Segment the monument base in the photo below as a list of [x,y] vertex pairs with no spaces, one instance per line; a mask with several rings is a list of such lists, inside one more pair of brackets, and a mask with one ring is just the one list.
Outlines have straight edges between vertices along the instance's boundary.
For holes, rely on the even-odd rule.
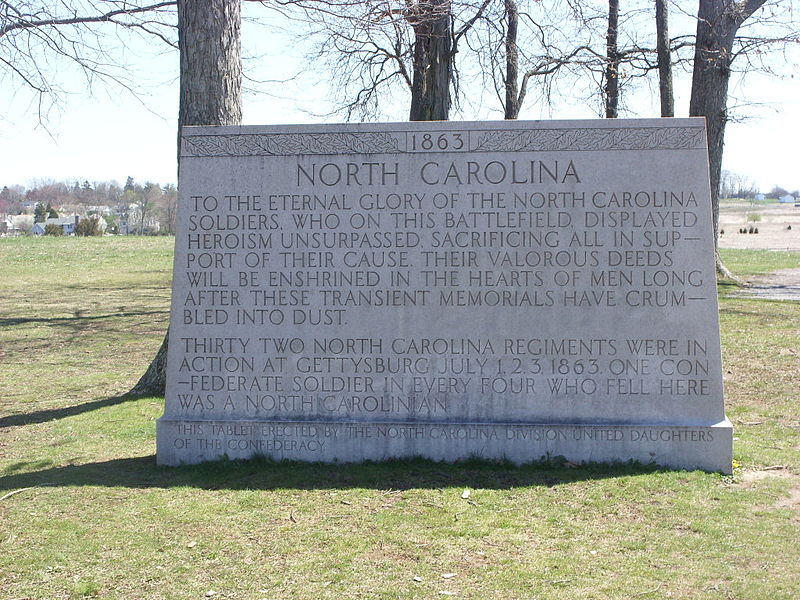
[[257,456],[312,462],[354,462],[409,457],[421,457],[452,462],[470,457],[489,459],[507,459],[518,464],[559,456],[576,463],[634,461],[690,470],[698,469],[729,474],[732,470],[732,425],[727,419],[712,425],[617,424],[489,423],[377,422],[211,420],[193,420],[162,417],[157,422],[158,465],[192,464],[222,458],[245,459]]

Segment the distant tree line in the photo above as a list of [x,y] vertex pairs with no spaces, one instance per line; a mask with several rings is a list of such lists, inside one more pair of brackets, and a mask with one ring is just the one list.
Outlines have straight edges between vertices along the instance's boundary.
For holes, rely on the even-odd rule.
[[763,193],[766,198],[772,198],[776,199],[790,194],[796,198],[800,198],[800,189],[790,192],[786,189],[776,184],[767,192],[760,190],[755,182],[746,176],[727,170],[723,170],[721,174],[720,187],[720,198],[754,199],[759,193]]
[[136,183],[132,177],[128,177],[123,187],[117,182],[93,182],[85,181],[62,182],[50,181],[38,182],[27,188],[20,185],[5,185],[0,191],[0,214],[34,214],[34,222],[44,222],[49,218],[78,214],[84,216],[98,215],[107,221],[106,232],[114,233],[145,235],[174,233],[177,202],[177,190],[175,185],[149,182],[142,184]]

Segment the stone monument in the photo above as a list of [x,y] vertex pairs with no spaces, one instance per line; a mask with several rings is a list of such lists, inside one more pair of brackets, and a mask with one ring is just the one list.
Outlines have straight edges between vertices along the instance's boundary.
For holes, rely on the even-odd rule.
[[731,472],[732,427],[725,417],[704,121],[699,119],[613,120],[591,121],[434,122],[264,127],[186,127],[181,143],[180,200],[175,256],[165,415],[158,420],[158,463],[167,465],[263,455],[279,459],[344,462],[413,456],[452,461],[472,456],[526,462],[559,455],[575,462],[635,460],[682,468]]

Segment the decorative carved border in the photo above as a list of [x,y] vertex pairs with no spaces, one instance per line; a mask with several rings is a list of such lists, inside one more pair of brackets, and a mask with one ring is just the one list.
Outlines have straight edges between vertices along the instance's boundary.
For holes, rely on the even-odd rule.
[[[700,127],[641,127],[597,128],[581,128],[489,130],[469,130],[469,151],[496,151],[500,152],[535,151],[651,150],[656,149],[701,149],[705,147],[704,129]],[[363,154],[391,154],[406,153],[405,144],[400,142],[406,132],[339,132],[331,133],[186,135],[182,142],[182,156],[193,157],[229,156],[233,157],[256,156]]]
[[477,151],[548,151],[637,150],[664,149],[697,149],[705,147],[704,132],[703,127],[641,127],[639,128],[578,128],[544,129],[517,131],[501,130],[484,132],[473,149]]
[[194,135],[184,136],[183,141],[182,155],[200,157],[223,156],[313,155],[330,154],[393,153],[401,153],[397,137],[388,133],[378,132],[358,133],[263,134]]

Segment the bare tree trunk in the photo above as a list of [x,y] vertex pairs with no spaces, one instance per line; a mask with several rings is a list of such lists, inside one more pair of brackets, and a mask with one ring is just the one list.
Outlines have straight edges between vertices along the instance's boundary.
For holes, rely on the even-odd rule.
[[668,28],[668,17],[667,0],[655,0],[656,14],[657,46],[657,52],[659,72],[659,82],[661,117],[674,117],[674,101],[670,49],[670,42]]
[[518,92],[518,79],[519,57],[517,42],[519,15],[516,0],[505,0],[505,7],[507,22],[507,27],[505,43],[506,65],[505,88],[505,119],[517,119],[521,108]]
[[452,31],[449,0],[427,0],[414,15],[409,17],[415,34],[410,116],[411,121],[445,120],[449,119],[449,109],[451,104],[450,85],[452,74]]
[[239,0],[180,0],[178,4],[179,34],[181,73],[179,127],[186,125],[236,125],[241,123],[242,114],[241,101],[242,68],[241,63],[241,27],[240,4]]
[[727,118],[727,99],[734,38],[741,24],[766,2],[766,0],[746,0],[739,2],[732,0],[700,0],[699,5],[689,116],[704,116],[706,120],[710,176],[714,245],[718,271],[725,276],[732,277],[730,271],[723,265],[718,252],[719,206],[719,190],[724,141],[724,135]]
[[[185,125],[235,125],[241,123],[241,81],[242,77],[240,37],[240,0],[178,0],[178,17],[180,60],[180,97],[178,139],[180,144],[180,130]],[[134,395],[163,395],[165,390],[168,338],[168,331],[159,350],[145,373],[128,394]]]
[[618,52],[618,30],[619,8],[619,0],[609,0],[609,10],[607,36],[607,57],[605,90],[606,118],[617,118],[618,114],[619,92],[619,70],[620,60]]

